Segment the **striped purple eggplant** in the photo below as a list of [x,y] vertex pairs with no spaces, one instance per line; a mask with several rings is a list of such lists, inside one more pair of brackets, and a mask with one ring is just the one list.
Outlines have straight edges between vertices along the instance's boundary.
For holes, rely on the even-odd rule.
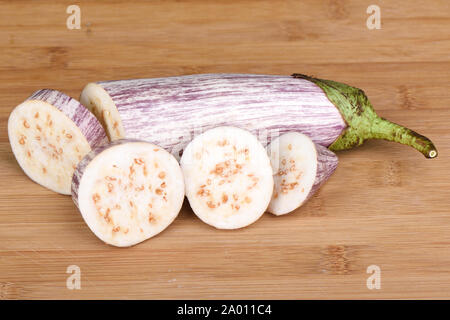
[[268,211],[276,215],[283,215],[291,212],[304,204],[329,178],[335,170],[338,164],[338,159],[336,155],[325,147],[314,143],[308,136],[297,132],[291,132],[282,135],[275,139],[266,147],[268,152],[274,175],[274,189]]
[[76,100],[56,90],[44,89],[36,92],[12,111],[8,121],[8,134],[12,150],[21,168],[32,180],[45,187],[56,192],[70,195],[72,175],[79,161],[94,147],[108,141],[106,134],[102,126],[93,114]]
[[169,150],[176,156],[196,134],[217,126],[236,126],[247,130],[259,136],[263,143],[267,142],[283,133],[295,131],[308,135],[313,141],[334,151],[348,149],[361,144],[368,139],[383,139],[398,142],[415,148],[429,158],[437,157],[436,149],[430,140],[406,128],[390,122],[377,116],[363,91],[341,83],[313,78],[299,74],[288,76],[233,74],[201,74],[196,75],[162,78],[109,81],[88,84],[83,90],[80,100],[96,115],[105,128],[110,139],[135,138],[154,142]]

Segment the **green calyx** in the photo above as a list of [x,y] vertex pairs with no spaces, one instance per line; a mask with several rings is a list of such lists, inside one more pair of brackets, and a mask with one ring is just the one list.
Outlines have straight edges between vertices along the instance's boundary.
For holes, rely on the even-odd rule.
[[407,128],[391,122],[378,116],[369,101],[363,90],[341,83],[329,80],[318,79],[301,74],[293,74],[293,78],[301,78],[313,82],[321,88],[325,93],[330,101],[337,107],[348,126],[340,136],[328,148],[333,151],[346,150],[362,144],[365,140],[372,139],[382,139],[399,143],[410,146],[421,152],[427,158],[433,158],[437,157],[437,151],[431,140]]

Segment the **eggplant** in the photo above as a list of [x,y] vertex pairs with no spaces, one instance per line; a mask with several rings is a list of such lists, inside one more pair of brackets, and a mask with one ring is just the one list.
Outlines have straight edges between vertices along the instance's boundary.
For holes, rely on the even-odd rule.
[[106,81],[86,84],[81,94],[80,101],[93,112],[104,126],[110,139],[133,138],[155,142],[179,157],[182,151],[195,135],[217,126],[232,126],[239,127],[257,135],[264,144],[284,133],[295,131],[308,135],[314,142],[335,151],[349,149],[362,144],[367,139],[381,139],[398,142],[415,148],[428,158],[437,157],[437,150],[429,139],[409,129],[377,116],[368,99],[362,90],[337,82],[319,79],[300,74],[289,76],[238,74],[200,74],[195,75],[161,78]]
[[274,180],[274,191],[267,211],[275,215],[282,215],[290,213],[304,204],[329,178],[335,170],[338,164],[338,158],[333,152],[322,146],[316,144],[307,136],[297,132],[291,132],[282,135],[272,141],[266,148],[272,165]]
[[266,210],[271,198],[273,190],[273,180],[271,164],[265,149],[255,136],[245,130],[234,127],[218,127],[206,131],[193,139],[185,149],[180,162],[186,184],[186,196],[194,213],[204,222],[219,229],[235,229],[247,226],[258,220]]
[[47,89],[43,89],[35,92],[25,101],[19,105],[11,112],[8,122],[8,135],[12,150],[17,161],[27,176],[37,183],[53,191],[63,194],[69,195],[71,191],[71,185],[72,175],[78,163],[92,148],[108,142],[105,131],[94,115],[77,101],[59,91]]
[[100,146],[94,149],[83,158],[75,170],[72,181],[72,198],[92,232],[103,241],[108,244],[121,247],[132,246],[156,235],[168,227],[178,215],[184,199],[184,181],[180,166],[172,155],[160,147],[150,143],[133,140],[119,140]]

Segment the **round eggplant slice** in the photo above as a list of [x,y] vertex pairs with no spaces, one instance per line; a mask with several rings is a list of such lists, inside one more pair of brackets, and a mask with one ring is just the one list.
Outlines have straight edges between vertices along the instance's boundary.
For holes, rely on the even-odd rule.
[[78,163],[91,149],[108,141],[106,134],[100,123],[92,113],[77,101],[58,91],[44,89],[36,92],[24,102],[19,105],[11,112],[8,122],[8,134],[12,150],[21,168],[35,182],[53,191],[63,194],[69,195],[70,193],[72,175]]
[[314,194],[317,190],[332,174],[336,168],[338,163],[338,159],[336,155],[324,147],[316,144],[306,135],[296,132],[289,132],[275,139],[266,147],[270,158],[274,174],[274,190],[268,211],[276,215],[281,215],[289,213],[301,206],[306,200]]
[[201,220],[210,225],[220,229],[234,229],[244,227],[256,221],[265,211],[269,203],[273,189],[272,171],[269,159],[264,148],[254,135],[245,130],[233,127],[217,127],[197,136],[185,149],[181,159],[181,165],[185,179],[187,197],[194,212]]
[[79,209],[85,221],[94,234],[103,241],[111,245],[122,247],[134,245],[158,234],[171,224],[181,209],[184,197],[184,186],[183,177],[179,164],[173,156],[162,148],[150,143],[133,140],[119,140],[92,150],[79,164],[74,174],[72,184],[72,198]]

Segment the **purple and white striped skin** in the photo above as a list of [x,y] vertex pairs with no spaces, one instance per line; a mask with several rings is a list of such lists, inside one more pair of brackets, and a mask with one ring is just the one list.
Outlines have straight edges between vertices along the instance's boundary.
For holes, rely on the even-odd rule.
[[194,75],[162,78],[108,81],[88,84],[83,90],[80,99],[99,119],[104,125],[111,140],[122,138],[135,138],[155,142],[171,152],[177,157],[187,144],[197,134],[218,126],[233,126],[245,129],[258,136],[263,145],[284,132],[299,131],[311,137],[314,142],[327,147],[336,140],[347,126],[339,111],[328,99],[322,89],[312,82],[287,76],[236,74],[200,74]]
[[109,141],[101,124],[91,112],[77,101],[59,91],[47,89],[43,89],[36,92],[12,111],[8,121],[8,134],[12,150],[20,166],[33,181],[53,191],[63,194],[70,195],[71,181],[74,170],[79,161],[94,147]]
[[305,201],[309,199],[313,195],[314,195],[319,188],[327,181],[337,168],[338,164],[338,158],[336,154],[325,147],[316,144],[317,158],[317,167],[316,178],[312,187]]
[[72,198],[86,223],[94,234],[103,241],[111,245],[123,247],[134,245],[158,234],[173,222],[181,209],[184,198],[184,181],[181,169],[176,159],[169,153],[163,149],[151,143],[136,140],[122,139],[96,148],[86,155],[78,165],[72,180]]
[[306,202],[334,172],[338,163],[338,159],[336,155],[325,147],[314,143],[309,137],[297,132],[291,132],[274,139],[266,148],[270,158],[274,176],[274,189],[268,211],[276,215],[283,215],[292,212]]

